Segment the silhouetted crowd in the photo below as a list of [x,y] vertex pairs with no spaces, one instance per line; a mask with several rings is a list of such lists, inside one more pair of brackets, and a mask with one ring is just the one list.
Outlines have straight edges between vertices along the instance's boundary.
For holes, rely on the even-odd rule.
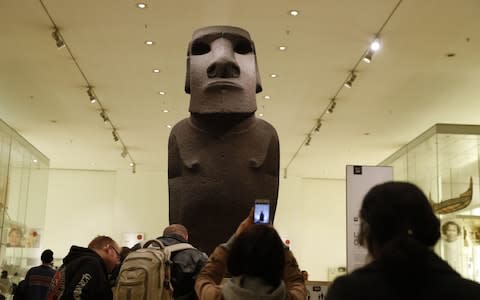
[[[326,299],[331,300],[364,299],[480,299],[480,284],[463,278],[431,250],[440,238],[440,223],[425,195],[417,186],[404,182],[388,182],[374,187],[364,197],[360,212],[360,242],[368,250],[370,262],[349,274],[336,278],[329,287]],[[164,229],[163,235],[156,239],[164,250],[168,248],[168,268],[159,280],[165,287],[162,295],[150,296],[146,299],[292,299],[303,300],[309,298],[305,284],[309,274],[305,271],[301,272],[292,251],[284,244],[273,226],[253,223],[253,209],[228,240],[218,246],[209,257],[188,243],[188,230],[182,224],[173,224]],[[131,275],[125,265],[134,263],[132,258],[140,257],[155,245],[137,243],[133,248],[119,247],[118,243],[108,236],[96,236],[87,247],[72,246],[61,267],[56,271],[52,268],[53,252],[45,249],[41,256],[42,264],[29,270],[14,292],[14,299],[46,299],[50,300],[69,299],[105,300],[114,299],[144,299],[133,288],[128,287],[125,292],[119,290],[119,281],[130,279],[147,282],[140,273]],[[1,273],[0,288],[10,288],[7,274]],[[168,282],[161,278],[169,278]]]

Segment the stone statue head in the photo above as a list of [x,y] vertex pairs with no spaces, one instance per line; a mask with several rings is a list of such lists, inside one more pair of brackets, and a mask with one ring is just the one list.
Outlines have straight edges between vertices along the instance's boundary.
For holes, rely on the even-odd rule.
[[228,26],[211,26],[198,29],[194,32],[188,49],[185,91],[191,95],[189,111],[193,113],[207,114],[244,113],[252,113],[256,111],[256,94],[262,91],[256,58],[254,44],[248,32],[240,28]]

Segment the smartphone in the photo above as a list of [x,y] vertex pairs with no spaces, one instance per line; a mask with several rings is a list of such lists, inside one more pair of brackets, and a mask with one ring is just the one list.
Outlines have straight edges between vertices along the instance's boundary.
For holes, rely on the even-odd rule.
[[270,216],[270,200],[262,199],[257,199],[256,201],[255,199],[254,210],[254,214],[253,216],[254,220],[253,220],[255,224],[269,224],[271,223]]

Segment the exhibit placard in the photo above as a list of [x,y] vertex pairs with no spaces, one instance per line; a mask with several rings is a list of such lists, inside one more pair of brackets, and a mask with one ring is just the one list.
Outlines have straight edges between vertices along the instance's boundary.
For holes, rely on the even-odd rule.
[[362,266],[367,262],[367,250],[360,245],[358,239],[358,235],[360,231],[360,223],[359,212],[364,197],[371,188],[376,185],[384,182],[393,180],[393,168],[386,166],[372,166],[346,165],[346,206],[347,222],[346,226],[347,230],[347,272],[349,273]]

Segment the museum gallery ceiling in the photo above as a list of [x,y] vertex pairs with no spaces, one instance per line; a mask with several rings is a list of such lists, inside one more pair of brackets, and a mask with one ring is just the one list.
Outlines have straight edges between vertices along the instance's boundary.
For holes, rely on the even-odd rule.
[[[189,95],[184,92],[187,47],[194,29],[210,25],[231,25],[246,28],[254,39],[263,89],[257,96],[257,115],[276,127],[280,141],[280,165],[282,177],[287,166],[289,176],[320,178],[344,178],[346,164],[377,164],[435,123],[479,124],[480,94],[478,83],[480,76],[480,2],[475,0],[400,1],[396,0],[340,1],[190,1],[180,0],[144,2],[147,7],[139,9],[137,1],[66,1],[60,0],[26,1],[0,0],[0,117],[48,157],[52,168],[115,170],[129,170],[133,160],[137,172],[167,171],[167,144],[171,126],[188,116]],[[381,45],[369,64],[361,59],[378,32]],[[356,77],[349,88],[343,86],[351,77],[352,69]],[[58,29],[56,41],[52,35],[55,25]],[[335,106],[332,114],[327,112],[334,101]],[[63,41],[67,47],[56,48]],[[293,9],[299,12],[294,16],[290,14]],[[91,103],[92,94],[98,101]],[[86,93],[90,84],[91,94]]]

